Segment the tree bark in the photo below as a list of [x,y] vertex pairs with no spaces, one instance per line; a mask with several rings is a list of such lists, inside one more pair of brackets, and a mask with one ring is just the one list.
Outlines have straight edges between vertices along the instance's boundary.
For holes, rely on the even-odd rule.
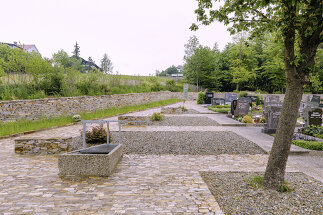
[[302,97],[304,90],[302,81],[297,77],[295,68],[289,68],[287,72],[287,86],[283,106],[281,112],[279,123],[272,149],[271,150],[264,178],[264,186],[269,189],[279,190],[281,186],[284,182],[284,178],[288,156],[290,149],[293,135],[297,119],[299,107]]

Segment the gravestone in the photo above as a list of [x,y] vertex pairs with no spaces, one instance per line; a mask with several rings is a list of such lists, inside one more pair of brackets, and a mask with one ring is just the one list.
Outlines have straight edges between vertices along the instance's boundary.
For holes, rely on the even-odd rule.
[[234,115],[235,110],[237,106],[237,100],[233,100],[231,103],[231,115]]
[[319,107],[320,103],[320,96],[314,95],[310,95],[308,98],[308,105],[314,108],[315,107]]
[[240,101],[248,102],[250,106],[251,108],[252,106],[252,101],[250,97],[241,97],[237,100]]
[[240,100],[240,97],[237,102],[237,105],[234,111],[234,116],[243,116],[247,115],[250,109],[250,102],[247,100]]
[[265,96],[264,100],[264,104],[269,103],[267,102],[272,102],[279,103],[280,101],[279,100],[279,96],[277,95],[269,95]]
[[320,108],[315,108],[308,106],[304,109],[305,126],[311,125],[320,126],[321,126],[322,122],[322,109]]
[[266,102],[265,105],[264,110],[266,122],[264,125],[264,129],[262,129],[262,131],[263,133],[272,134],[276,133],[276,129],[277,131],[280,116],[283,103],[277,102]]
[[225,103],[229,105],[231,105],[231,103],[233,100],[237,100],[237,94],[233,93],[226,93],[225,96]]
[[221,98],[213,98],[212,100],[212,104],[213,106],[220,105],[225,105],[225,99]]
[[211,104],[212,102],[213,97],[213,93],[211,92],[206,92],[205,95],[204,104]]
[[256,101],[258,97],[256,96],[246,96],[246,97],[251,99],[251,102],[256,102]]
[[188,84],[184,84],[183,87],[183,96],[184,100],[188,100]]

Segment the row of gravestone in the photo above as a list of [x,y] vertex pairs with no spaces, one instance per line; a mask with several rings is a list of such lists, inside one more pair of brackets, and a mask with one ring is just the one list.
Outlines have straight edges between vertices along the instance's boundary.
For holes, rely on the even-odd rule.
[[[270,96],[265,97],[264,104],[264,108],[263,108],[266,120],[266,122],[264,126],[263,132],[271,134],[276,132],[278,125],[280,114],[282,108],[282,104],[284,104],[279,101],[279,96],[270,95]],[[312,125],[321,126],[322,122],[322,107],[320,107],[320,97],[318,96],[312,95],[311,97],[310,95],[308,102],[304,103],[305,102],[301,103],[300,112],[304,113],[303,114],[303,117],[305,121],[305,126],[310,125]]]
[[[224,105],[226,104],[231,105],[232,101],[237,100],[238,98],[238,95],[234,93],[227,93],[225,94],[225,98],[215,97],[214,98],[214,93],[210,92],[206,92],[205,95],[204,104],[210,104],[215,106],[216,105]],[[257,98],[257,96],[248,96],[239,98],[240,99],[242,99],[250,103],[252,102],[256,102]]]

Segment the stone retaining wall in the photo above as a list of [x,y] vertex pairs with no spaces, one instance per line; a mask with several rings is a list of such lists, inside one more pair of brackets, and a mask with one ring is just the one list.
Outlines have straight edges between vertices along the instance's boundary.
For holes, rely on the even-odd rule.
[[[52,98],[29,100],[0,101],[0,121],[14,121],[20,119],[29,119],[31,120],[38,119],[42,116],[49,117],[56,117],[62,115],[72,115],[77,113],[95,111],[95,110],[132,105],[136,105],[174,98],[183,99],[183,92],[170,92],[166,91],[164,92],[138,93],[128,94],[121,94],[98,96],[88,96],[70,97]],[[188,100],[193,100],[197,98],[197,93],[191,91],[188,95]]]
[[78,137],[62,138],[53,138],[49,139],[41,138],[25,138],[23,137],[15,139],[15,152],[19,154],[35,154],[33,155],[42,154],[58,154],[60,153],[73,151],[81,148],[82,146],[82,140],[81,136],[76,136]]

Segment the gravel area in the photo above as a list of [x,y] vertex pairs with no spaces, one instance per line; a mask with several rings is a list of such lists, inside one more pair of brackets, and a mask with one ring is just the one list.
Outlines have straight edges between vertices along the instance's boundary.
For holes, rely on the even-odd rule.
[[196,117],[178,116],[165,116],[163,120],[161,121],[151,121],[151,125],[156,126],[215,126],[219,125],[217,122],[209,118],[205,117]]
[[201,113],[193,109],[189,109],[186,111],[182,112],[182,114],[199,114]]
[[[121,134],[122,144],[126,145],[124,152],[127,154],[156,154],[158,155],[163,154],[186,155],[208,155],[231,154],[264,154],[265,152],[258,146],[254,143],[232,132],[223,131],[219,132],[215,131],[209,132],[197,132],[183,131],[179,132],[171,131],[172,132],[164,131],[123,131]],[[117,132],[113,132],[112,136],[113,142],[118,141]]]
[[255,175],[262,175],[265,173],[229,172],[200,172],[203,179],[207,184],[211,192],[220,206],[221,210],[226,214],[322,214],[323,208],[323,188],[322,183],[302,173],[287,173],[285,179],[290,183],[289,186],[295,190],[291,192],[280,193],[276,191],[266,190],[259,188],[255,188],[248,184],[245,179],[253,177]]

